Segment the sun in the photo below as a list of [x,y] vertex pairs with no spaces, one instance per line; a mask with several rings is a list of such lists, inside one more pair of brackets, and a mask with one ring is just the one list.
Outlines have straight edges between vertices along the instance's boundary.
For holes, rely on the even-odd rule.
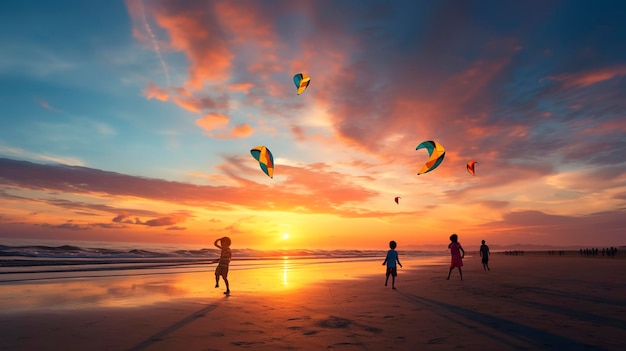
[[291,236],[287,233],[284,233],[282,236],[283,239],[287,239]]

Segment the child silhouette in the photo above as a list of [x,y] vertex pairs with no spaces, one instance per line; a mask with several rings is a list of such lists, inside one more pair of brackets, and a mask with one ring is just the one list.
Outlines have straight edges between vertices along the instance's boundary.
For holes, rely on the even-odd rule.
[[226,286],[226,291],[223,293],[227,295],[230,294],[228,276],[229,264],[232,256],[230,247],[231,243],[231,239],[228,237],[223,237],[215,240],[214,245],[222,250],[221,252],[219,260],[217,260],[218,264],[215,271],[215,277],[216,283],[215,288],[219,288],[219,280],[220,276],[222,277]]
[[390,249],[387,253],[386,257],[382,264],[383,265],[387,265],[385,285],[386,286],[388,285],[388,281],[390,274],[392,277],[392,289],[396,289],[395,286],[395,279],[397,275],[397,270],[396,263],[402,267],[398,257],[398,252],[394,249],[398,246],[395,241],[390,241],[389,245]]
[[458,237],[457,234],[452,234],[450,237],[451,242],[448,247],[451,252],[451,264],[448,275],[447,280],[449,280],[452,271],[456,266],[458,269],[460,274],[461,280],[463,280],[461,267],[463,266],[462,260],[465,254],[464,250],[461,245],[458,241]]

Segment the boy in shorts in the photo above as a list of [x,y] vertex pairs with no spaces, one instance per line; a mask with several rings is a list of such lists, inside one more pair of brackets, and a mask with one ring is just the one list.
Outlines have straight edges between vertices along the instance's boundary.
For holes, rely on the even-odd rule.
[[396,289],[395,286],[395,279],[397,275],[397,270],[396,263],[402,267],[398,257],[398,252],[394,249],[398,246],[395,241],[390,241],[389,245],[390,249],[387,253],[386,257],[382,264],[383,265],[387,265],[386,275],[385,286],[387,286],[390,274],[392,277],[392,289]]

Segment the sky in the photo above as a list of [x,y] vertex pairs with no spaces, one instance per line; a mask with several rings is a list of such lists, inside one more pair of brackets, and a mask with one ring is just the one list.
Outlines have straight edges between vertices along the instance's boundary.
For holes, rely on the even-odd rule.
[[[130,0],[124,1],[26,0],[0,3],[0,225],[0,238],[10,238],[208,245],[221,236],[230,236],[235,248],[386,249],[390,240],[398,241],[398,249],[447,244],[453,232],[466,249],[478,248],[481,239],[492,245],[524,244],[601,247],[626,245],[626,20],[626,4],[620,1],[298,1]],[[429,173],[417,174],[429,157],[427,150],[416,150],[418,143],[434,139],[446,149],[443,162]],[[272,150],[275,166],[273,178],[267,177],[249,151],[260,144]],[[299,72],[311,76],[311,85],[299,96],[292,77]],[[466,163],[477,160],[475,176],[466,171]]]

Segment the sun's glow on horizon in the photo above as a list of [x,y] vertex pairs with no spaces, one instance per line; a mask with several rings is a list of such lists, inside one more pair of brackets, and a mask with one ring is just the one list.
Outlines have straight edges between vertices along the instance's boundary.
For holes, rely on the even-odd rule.
[[284,233],[282,236],[283,239],[289,239],[290,235],[288,233]]

